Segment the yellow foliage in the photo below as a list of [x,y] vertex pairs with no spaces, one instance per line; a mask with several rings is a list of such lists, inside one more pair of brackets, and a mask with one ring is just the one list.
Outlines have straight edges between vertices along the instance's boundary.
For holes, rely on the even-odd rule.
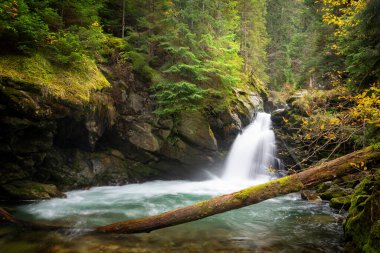
[[349,100],[354,101],[356,105],[350,109],[347,115],[351,121],[355,121],[361,124],[374,124],[379,127],[380,125],[380,89],[374,86],[368,89],[367,89],[360,94],[353,96],[345,97]]
[[[355,19],[355,15],[361,11],[365,8],[367,4],[367,0],[357,0],[353,1],[343,0],[317,0],[322,6],[321,10],[323,11],[322,20],[323,22],[330,25],[333,25],[335,29],[334,34],[337,38],[343,37],[348,35],[348,29],[357,25],[358,25],[358,20]],[[334,43],[331,47],[333,50],[337,50],[336,55],[341,55],[340,47],[338,43]]]

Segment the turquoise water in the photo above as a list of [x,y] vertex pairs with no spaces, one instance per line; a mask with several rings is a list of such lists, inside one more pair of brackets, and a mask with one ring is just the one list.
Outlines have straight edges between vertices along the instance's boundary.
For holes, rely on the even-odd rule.
[[148,234],[126,235],[111,234],[107,235],[93,234],[85,229],[107,224],[113,222],[152,215],[190,204],[219,195],[236,191],[248,186],[260,183],[269,179],[263,178],[255,181],[228,182],[217,179],[201,182],[179,181],[157,181],[140,184],[110,187],[98,187],[87,190],[67,192],[67,199],[55,199],[27,204],[15,207],[12,213],[20,218],[42,222],[72,226],[76,229],[51,232],[34,232],[11,227],[0,228],[0,252],[8,253],[17,252],[57,252],[61,253],[72,252],[197,252],[340,252],[343,235],[342,227],[339,221],[342,217],[330,209],[326,202],[312,203],[302,200],[298,193],[276,198],[251,206],[210,217],[202,220],[155,231]]

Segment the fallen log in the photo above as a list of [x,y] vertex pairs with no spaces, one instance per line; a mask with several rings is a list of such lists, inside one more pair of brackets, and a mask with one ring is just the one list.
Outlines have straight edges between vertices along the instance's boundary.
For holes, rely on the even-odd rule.
[[150,232],[158,229],[198,220],[206,217],[258,203],[271,198],[302,190],[325,181],[331,180],[347,174],[358,169],[353,164],[365,164],[371,162],[378,161],[380,156],[380,152],[371,148],[367,148],[330,161],[320,164],[302,172],[285,177],[263,184],[244,189],[238,192],[217,197],[188,206],[145,218],[135,219],[115,223],[97,228],[96,231],[104,233],[133,233]]
[[[369,148],[354,152],[331,161],[317,165],[307,170],[263,184],[247,188],[238,192],[217,197],[188,206],[145,218],[134,219],[115,223],[95,228],[94,232],[107,233],[123,233],[130,234],[135,233],[150,232],[158,229],[172,226],[197,220],[217,214],[255,204],[271,198],[279,196],[309,188],[317,184],[337,178],[358,170],[357,164],[366,164],[379,162],[380,158],[380,151]],[[69,229],[69,227],[52,226],[20,220],[17,219],[0,207],[0,223],[9,223],[34,229],[49,229],[54,230],[62,228]]]

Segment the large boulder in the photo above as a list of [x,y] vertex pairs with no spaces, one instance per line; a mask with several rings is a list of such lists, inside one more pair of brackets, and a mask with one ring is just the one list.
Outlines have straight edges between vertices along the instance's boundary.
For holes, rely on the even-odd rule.
[[207,120],[205,116],[199,111],[185,111],[180,114],[180,118],[179,123],[177,127],[178,133],[184,140],[194,145],[212,150],[217,150],[217,143],[213,133]]
[[207,166],[209,164],[214,162],[214,153],[207,150],[203,150],[193,147],[180,139],[176,139],[171,142],[166,142],[163,146],[160,152],[167,158],[181,162],[184,166],[192,166],[193,168],[198,167],[201,165]]
[[44,184],[31,181],[27,180],[19,180],[21,181],[16,181],[0,186],[0,197],[7,198],[14,200],[26,200],[47,199],[57,197],[66,197],[63,193],[59,191],[55,185],[49,184]]
[[149,124],[145,122],[133,122],[132,121],[130,130],[128,132],[128,140],[137,147],[143,149],[147,151],[154,152],[159,150],[160,146],[158,140],[152,132],[152,126]]
[[351,195],[347,195],[349,196],[336,197],[331,199],[329,203],[330,207],[337,209],[341,209],[348,210],[351,204]]
[[330,199],[334,198],[348,196],[352,194],[353,193],[353,189],[349,188],[343,188],[335,184],[332,184],[330,188],[329,188],[325,191],[319,194],[322,199],[328,200],[332,200]]
[[151,178],[155,173],[149,165],[133,160],[126,158],[120,151],[113,149],[97,152],[86,152],[79,150],[70,150],[56,149],[48,153],[43,164],[35,177],[42,181],[48,181],[57,185],[62,189],[67,190],[78,188],[84,188],[93,186],[110,185],[117,185],[136,182]]

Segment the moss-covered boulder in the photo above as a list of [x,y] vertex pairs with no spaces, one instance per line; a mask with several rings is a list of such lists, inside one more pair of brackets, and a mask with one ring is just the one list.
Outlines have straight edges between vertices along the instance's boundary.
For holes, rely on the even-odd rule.
[[325,191],[321,193],[320,192],[320,197],[325,200],[330,200],[333,198],[342,197],[347,196],[352,194],[353,190],[354,189],[348,188],[343,188],[335,184],[332,184],[330,188],[329,188]]
[[380,171],[378,168],[375,173],[367,176],[358,186],[352,196],[351,201],[351,206],[349,210],[348,216],[344,224],[344,229],[347,241],[347,250],[351,252],[360,252],[373,253],[380,252]]
[[56,197],[66,197],[63,193],[59,191],[55,185],[49,184],[44,184],[26,180],[15,181],[1,186],[0,189],[1,192],[4,197],[9,198],[13,200],[31,200],[44,199],[48,199]]
[[331,199],[329,204],[331,208],[340,209],[348,210],[351,204],[351,195],[347,196],[337,197]]

